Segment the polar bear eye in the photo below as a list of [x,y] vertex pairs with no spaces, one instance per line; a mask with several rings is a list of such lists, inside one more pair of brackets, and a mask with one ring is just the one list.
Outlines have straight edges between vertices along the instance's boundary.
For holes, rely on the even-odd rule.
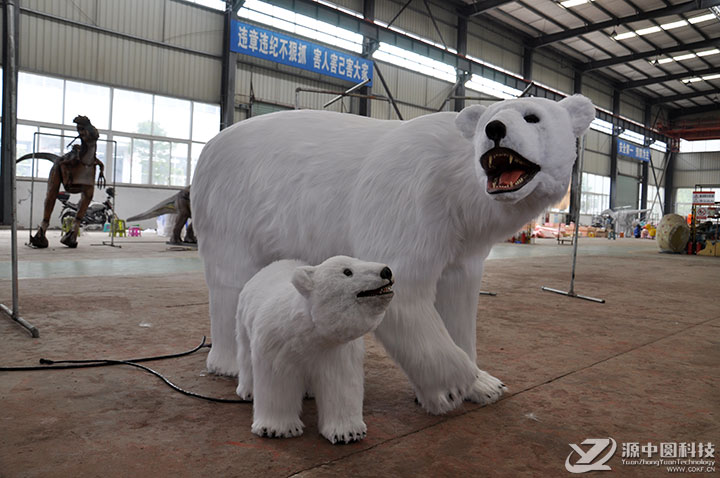
[[524,120],[529,123],[537,123],[541,120],[534,114],[530,114],[525,116],[524,115]]
[[348,269],[345,269],[343,272],[345,275],[349,277],[353,275],[353,274],[352,270]]

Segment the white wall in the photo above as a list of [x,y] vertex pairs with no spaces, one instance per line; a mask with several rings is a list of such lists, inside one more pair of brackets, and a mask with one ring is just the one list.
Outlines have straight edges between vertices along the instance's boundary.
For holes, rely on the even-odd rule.
[[[116,214],[122,219],[144,212],[152,207],[176,194],[179,189],[136,186],[116,186]],[[45,179],[37,179],[34,184],[29,178],[18,178],[17,185],[17,192],[18,204],[17,208],[18,218],[18,227],[27,228],[30,224],[30,207],[31,187],[33,190],[32,230],[36,228],[41,222],[43,213],[45,196],[47,189]],[[51,216],[50,227],[59,229],[60,225],[59,216],[63,205],[57,200]],[[93,200],[97,202],[103,202],[106,198],[105,190],[95,188]],[[143,228],[156,228],[156,219],[132,222],[139,225]],[[77,203],[80,197],[79,193],[71,196],[70,201]]]

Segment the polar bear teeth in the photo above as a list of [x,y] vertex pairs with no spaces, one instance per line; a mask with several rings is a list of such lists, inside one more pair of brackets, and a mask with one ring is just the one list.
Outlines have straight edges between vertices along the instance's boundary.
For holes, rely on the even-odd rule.
[[480,164],[485,171],[488,179],[487,184],[487,191],[492,194],[514,191],[519,189],[529,182],[540,169],[538,165],[528,160],[509,148],[498,147],[490,150],[480,157]]
[[386,285],[372,290],[362,291],[356,295],[358,298],[363,297],[367,297],[385,295],[393,293],[392,287],[395,282],[391,282]]

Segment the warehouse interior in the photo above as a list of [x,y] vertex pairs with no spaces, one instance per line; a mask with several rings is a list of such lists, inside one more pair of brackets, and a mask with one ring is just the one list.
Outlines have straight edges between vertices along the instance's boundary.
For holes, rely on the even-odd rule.
[[[661,476],[674,470],[631,461],[659,459],[662,444],[693,445],[691,454],[662,457],[696,459],[685,472],[712,472],[720,430],[717,384],[720,379],[720,316],[717,312],[720,197],[720,0],[125,0],[3,0],[1,217],[0,225],[0,335],[0,394],[4,407],[0,454],[0,476],[197,476],[204,473],[219,476],[567,476],[588,439],[612,439],[618,446],[606,463],[619,476]],[[331,445],[318,433],[315,401],[304,400],[305,435],[292,439],[264,439],[251,434],[252,404],[211,402],[179,393],[145,371],[126,365],[54,370],[12,370],[38,366],[39,358],[124,360],[194,351],[186,356],[143,363],[180,387],[205,396],[234,400],[237,380],[208,373],[204,362],[211,342],[207,288],[196,246],[167,243],[176,215],[168,213],[127,222],[121,235],[113,222],[82,228],[77,249],[61,245],[64,205],[57,201],[50,222],[47,250],[27,246],[42,217],[51,163],[37,158],[14,162],[41,152],[64,155],[77,135],[73,117],[87,115],[100,133],[97,152],[113,195],[96,188],[94,201],[111,205],[113,218],[128,219],[166,202],[190,184],[203,148],[220,130],[255,117],[292,109],[324,110],[399,121],[524,96],[559,100],[576,92],[589,97],[597,115],[578,147],[579,157],[567,197],[492,251],[485,265],[477,322],[478,365],[505,381],[509,390],[499,402],[485,407],[468,402],[447,415],[430,415],[416,404],[409,380],[372,335],[366,336],[364,412],[368,438],[350,445]],[[661,223],[676,214],[684,236],[672,254],[660,244]],[[321,66],[324,51],[345,58],[344,65]],[[317,48],[281,53],[296,42]],[[361,65],[371,65],[372,82],[366,82]],[[274,34],[279,43],[263,43],[263,34]],[[575,293],[551,294],[542,286]]]

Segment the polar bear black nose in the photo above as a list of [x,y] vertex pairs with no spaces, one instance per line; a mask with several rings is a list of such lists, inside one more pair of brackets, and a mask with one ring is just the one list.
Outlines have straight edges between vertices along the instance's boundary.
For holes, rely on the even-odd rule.
[[485,130],[486,134],[495,144],[496,147],[501,139],[506,136],[506,126],[502,122],[498,120],[494,120],[487,124]]
[[381,270],[380,275],[380,277],[384,279],[388,279],[388,280],[392,278],[392,272],[390,268],[389,267],[385,267]]

